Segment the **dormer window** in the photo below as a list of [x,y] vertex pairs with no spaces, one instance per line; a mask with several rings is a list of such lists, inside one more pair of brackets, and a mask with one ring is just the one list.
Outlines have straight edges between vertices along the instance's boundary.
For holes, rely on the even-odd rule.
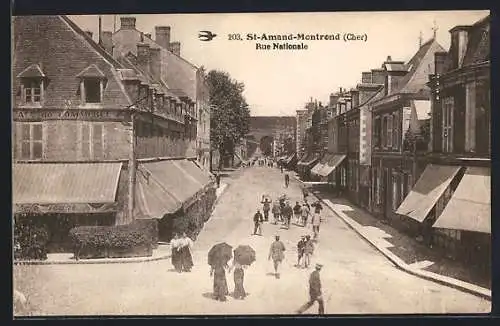
[[80,90],[81,102],[83,105],[88,104],[98,104],[103,102],[103,93],[105,86],[106,78],[103,72],[94,64],[92,64],[77,75],[77,77],[81,79],[80,84]]
[[24,93],[23,97],[25,103],[29,104],[29,103],[33,104],[42,102],[41,101],[41,97],[42,81],[41,79],[29,79],[23,81],[23,85]]
[[26,105],[40,105],[43,100],[44,88],[44,82],[46,79],[46,77],[39,65],[33,64],[28,67],[20,73],[17,77],[21,79],[21,89],[22,103]]

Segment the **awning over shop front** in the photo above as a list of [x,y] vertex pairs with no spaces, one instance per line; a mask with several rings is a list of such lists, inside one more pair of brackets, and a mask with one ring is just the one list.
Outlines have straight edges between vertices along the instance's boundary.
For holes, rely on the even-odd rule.
[[318,172],[322,169],[323,169],[326,163],[327,163],[331,156],[331,155],[326,154],[328,155],[324,155],[319,161],[311,170],[311,173],[314,174],[318,175]]
[[427,216],[438,200],[450,184],[460,169],[460,166],[451,166],[428,164],[415,185],[396,211],[396,213],[410,217],[420,222],[424,221]]
[[291,154],[291,156],[290,154],[286,160],[285,164],[288,165],[292,163],[292,162],[296,157],[297,156],[295,152]]
[[137,174],[136,203],[136,215],[142,217],[161,218],[166,214],[173,213],[183,206],[188,207],[196,197],[211,181],[194,163],[187,160],[170,160],[166,161],[150,162],[139,164]]
[[116,196],[122,163],[32,163],[28,164],[13,164],[13,200],[15,213],[95,213],[116,211]]
[[468,167],[463,177],[444,210],[435,223],[433,227],[477,232],[491,234],[491,172],[489,168],[472,167]]
[[346,157],[346,155],[333,155],[331,156],[330,156],[328,161],[321,170],[318,171],[318,175],[325,177],[329,176],[342,162]]
[[316,163],[319,158],[319,155],[317,154],[310,154],[300,163],[299,164],[304,167],[309,167]]

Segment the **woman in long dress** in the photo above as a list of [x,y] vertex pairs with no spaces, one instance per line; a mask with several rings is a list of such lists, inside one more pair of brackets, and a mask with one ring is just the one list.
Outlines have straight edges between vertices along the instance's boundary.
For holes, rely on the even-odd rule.
[[171,248],[171,260],[172,264],[177,272],[181,272],[182,267],[181,264],[181,254],[179,249],[180,249],[181,240],[178,234],[176,233],[175,232],[174,237],[170,242]]
[[219,264],[218,265],[212,266],[211,273],[214,277],[213,290],[214,298],[217,300],[222,301],[226,301],[226,297],[229,293],[226,279],[225,268],[227,268],[227,264],[225,267]]
[[243,299],[246,297],[246,293],[244,287],[244,269],[242,265],[237,262],[233,262],[234,274],[234,298],[237,299]]
[[180,240],[180,256],[182,257],[181,262],[181,267],[182,271],[186,272],[190,272],[192,267],[194,266],[191,251],[191,249],[193,245],[193,241],[188,237],[187,236],[184,232]]

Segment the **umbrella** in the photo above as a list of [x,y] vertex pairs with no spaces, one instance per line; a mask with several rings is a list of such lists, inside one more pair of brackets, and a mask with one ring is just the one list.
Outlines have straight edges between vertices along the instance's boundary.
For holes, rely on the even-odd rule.
[[232,257],[232,246],[231,246],[224,242],[225,243],[219,243],[213,246],[210,250],[208,254],[208,263],[210,266],[221,265],[223,266],[227,264],[227,263]]
[[286,194],[282,194],[279,198],[281,200],[287,200],[288,198]]
[[234,260],[240,264],[243,265],[251,265],[256,259],[256,254],[254,249],[247,245],[239,245],[234,251]]
[[262,197],[262,202],[263,204],[266,199],[270,202],[272,202],[272,199],[270,195],[268,194],[264,194]]

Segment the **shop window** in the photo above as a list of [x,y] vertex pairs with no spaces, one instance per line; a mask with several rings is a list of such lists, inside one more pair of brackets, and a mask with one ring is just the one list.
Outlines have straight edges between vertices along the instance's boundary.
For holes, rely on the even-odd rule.
[[20,157],[21,159],[34,160],[43,159],[43,130],[42,123],[26,123],[21,125],[21,136]]

